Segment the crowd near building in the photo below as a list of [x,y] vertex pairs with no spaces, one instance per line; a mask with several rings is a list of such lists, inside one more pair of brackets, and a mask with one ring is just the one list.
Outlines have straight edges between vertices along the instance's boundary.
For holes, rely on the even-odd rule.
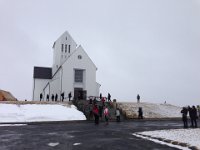
[[97,68],[93,62],[82,47],[83,46],[78,46],[69,33],[66,31],[54,42],[53,47],[53,63],[52,67],[34,67],[33,76],[33,93],[32,100],[37,101],[41,100],[42,101],[47,100],[59,101],[63,101],[67,99],[86,99],[91,96],[99,96],[99,92],[100,84],[96,82],[96,74]]

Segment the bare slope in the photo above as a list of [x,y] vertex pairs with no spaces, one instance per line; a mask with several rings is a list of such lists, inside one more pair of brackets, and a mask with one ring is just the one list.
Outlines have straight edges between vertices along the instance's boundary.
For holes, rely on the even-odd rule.
[[129,118],[137,118],[138,116],[138,111],[139,107],[142,107],[143,111],[143,114],[144,118],[174,118],[181,117],[181,112],[180,114],[181,108],[182,107],[175,106],[168,104],[163,104],[145,103],[118,103],[118,107],[121,109],[122,113],[126,115],[128,119]]

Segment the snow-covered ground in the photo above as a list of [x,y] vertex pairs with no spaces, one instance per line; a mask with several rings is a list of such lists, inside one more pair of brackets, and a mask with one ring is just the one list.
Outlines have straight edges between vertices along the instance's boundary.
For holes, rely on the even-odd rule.
[[15,104],[0,104],[0,123],[13,122],[30,122],[49,121],[59,121],[78,120],[86,120],[86,118],[82,112],[78,111],[74,105],[62,106],[63,105],[53,104],[27,104],[23,105]]
[[122,112],[128,114],[130,118],[136,118],[138,115],[138,111],[139,107],[142,107],[143,113],[144,118],[172,118],[181,117],[181,112],[180,114],[181,108],[181,107],[176,106],[168,104],[164,104],[148,103],[120,103],[119,102],[118,107],[122,109]]
[[[176,129],[164,130],[152,131],[142,132],[138,133],[141,138],[143,138],[151,140],[155,140],[155,138],[161,138],[167,140],[176,141],[176,146],[177,144],[178,143],[186,143],[187,145],[187,147],[194,147],[194,146],[200,149],[200,128],[195,128],[197,129]],[[168,145],[170,143],[165,143]],[[180,149],[184,149],[183,147]],[[133,135],[135,135],[134,133]],[[173,142],[169,142],[171,143]],[[143,135],[145,136],[142,136]],[[149,137],[146,137],[147,136]]]

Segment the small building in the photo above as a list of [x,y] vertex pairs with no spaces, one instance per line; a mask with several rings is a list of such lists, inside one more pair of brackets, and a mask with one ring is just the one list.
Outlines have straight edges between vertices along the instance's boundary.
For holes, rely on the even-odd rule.
[[[85,99],[90,96],[98,96],[99,92],[100,84],[96,82],[96,74],[97,68],[93,62],[82,47],[77,45],[69,33],[66,31],[54,42],[53,47],[53,63],[52,68],[46,67],[34,67],[33,76],[33,95],[32,100],[47,100],[48,95],[50,101],[52,96],[53,95],[57,95],[59,100],[61,99],[61,95],[64,95],[64,99],[68,99],[68,94],[71,93],[72,99]],[[42,99],[41,97],[42,94]]]

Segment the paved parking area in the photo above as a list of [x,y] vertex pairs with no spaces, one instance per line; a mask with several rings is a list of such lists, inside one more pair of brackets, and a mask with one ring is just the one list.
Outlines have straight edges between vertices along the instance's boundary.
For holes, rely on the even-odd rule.
[[137,120],[133,121],[127,121],[118,123],[116,122],[110,122],[109,125],[105,125],[102,121],[99,125],[94,125],[94,123],[86,121],[78,122],[68,122],[46,123],[41,123],[31,124],[24,126],[10,126],[0,127],[0,150],[20,150],[24,149],[33,150],[56,150],[54,149],[63,150],[120,150],[132,150],[130,149],[138,150],[142,150],[146,149],[151,150],[171,150],[176,149],[163,145],[157,144],[153,142],[138,138],[132,135],[132,133],[143,131],[182,128],[182,121],[154,121]]

